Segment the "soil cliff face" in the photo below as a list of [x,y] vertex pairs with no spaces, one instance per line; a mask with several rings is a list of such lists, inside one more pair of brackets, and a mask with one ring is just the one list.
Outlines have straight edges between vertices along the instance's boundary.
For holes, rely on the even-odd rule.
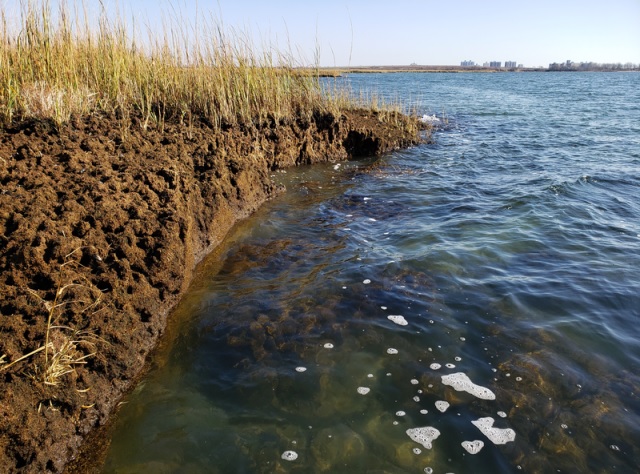
[[[123,135],[115,118],[94,116],[57,128],[46,122],[28,122],[0,131],[0,380],[0,472],[62,472],[93,428],[104,424],[144,366],[145,359],[165,327],[167,316],[189,283],[196,264],[222,240],[232,225],[279,192],[269,177],[277,168],[377,154],[417,142],[417,137],[405,128],[408,118],[399,116],[384,124],[374,112],[352,111],[339,116],[321,113],[307,120],[271,121],[248,127],[230,126],[220,131],[205,124],[167,124],[161,129],[134,126]],[[38,352],[9,367],[10,363],[39,348]]]

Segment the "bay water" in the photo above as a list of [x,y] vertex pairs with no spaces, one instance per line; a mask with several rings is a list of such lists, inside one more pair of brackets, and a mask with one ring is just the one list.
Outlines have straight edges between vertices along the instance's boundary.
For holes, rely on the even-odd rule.
[[274,175],[289,191],[235,227],[222,246],[203,263],[189,293],[178,307],[147,374],[119,411],[103,473],[383,473],[638,472],[640,457],[640,73],[503,73],[499,74],[361,74],[338,79],[357,91],[373,92],[436,123],[435,142],[355,162],[301,168]]

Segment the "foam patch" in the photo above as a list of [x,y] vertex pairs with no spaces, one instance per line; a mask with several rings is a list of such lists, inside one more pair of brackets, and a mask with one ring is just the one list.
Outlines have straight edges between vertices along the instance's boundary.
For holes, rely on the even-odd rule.
[[440,431],[435,428],[431,427],[419,427],[406,430],[407,435],[414,441],[422,445],[427,449],[432,449],[432,442],[440,436]]
[[281,456],[282,459],[288,461],[294,461],[298,458],[298,454],[294,451],[288,450],[289,451],[285,451]]
[[464,372],[451,374],[442,376],[442,383],[451,387],[458,391],[463,391],[484,400],[495,400],[495,394],[487,388],[474,384]]
[[509,428],[503,429],[493,427],[494,419],[490,417],[485,417],[471,422],[473,424],[491,441],[495,444],[505,444],[514,441],[516,435],[515,431]]
[[389,315],[387,318],[394,323],[401,326],[405,326],[409,324],[408,323],[404,316],[400,315]]
[[484,442],[480,440],[475,440],[473,441],[465,441],[461,443],[463,448],[469,453],[473,455],[474,454],[476,454],[481,451],[481,450],[484,446]]

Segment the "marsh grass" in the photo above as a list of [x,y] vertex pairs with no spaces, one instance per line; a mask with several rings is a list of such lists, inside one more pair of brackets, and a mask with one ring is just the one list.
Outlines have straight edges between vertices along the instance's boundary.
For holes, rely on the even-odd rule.
[[90,322],[92,316],[103,309],[101,292],[77,272],[69,272],[71,268],[79,265],[72,257],[80,248],[67,255],[60,266],[53,300],[47,300],[32,289],[27,290],[45,308],[47,318],[43,345],[9,363],[4,360],[6,355],[0,357],[0,371],[4,371],[25,360],[34,358],[33,371],[29,374],[33,379],[46,385],[57,385],[62,381],[64,376],[75,371],[78,366],[86,364],[88,359],[97,354],[99,344],[106,342],[90,331],[57,324],[67,311]]
[[117,15],[109,15],[103,8],[98,20],[90,20],[86,5],[77,1],[58,1],[54,10],[47,0],[22,0],[17,24],[10,22],[4,7],[0,7],[0,120],[6,125],[15,120],[33,117],[53,120],[59,125],[73,117],[98,112],[111,113],[127,124],[136,116],[144,127],[171,119],[182,121],[200,117],[215,125],[257,122],[269,117],[275,120],[310,115],[317,111],[337,111],[346,104],[343,93],[338,99],[322,93],[317,74],[300,74],[291,55],[283,54],[266,45],[255,46],[246,34],[226,30],[217,18],[199,19],[195,26],[176,16],[167,21],[159,33],[148,28],[146,36]]

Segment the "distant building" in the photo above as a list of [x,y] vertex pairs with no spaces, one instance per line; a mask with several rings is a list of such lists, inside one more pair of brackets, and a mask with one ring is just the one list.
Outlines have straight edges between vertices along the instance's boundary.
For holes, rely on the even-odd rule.
[[464,60],[466,61],[462,61],[461,64],[462,67],[471,67],[476,65],[474,61],[468,60]]
[[506,61],[505,64],[505,68],[516,68],[517,66],[517,62],[515,61]]
[[498,61],[492,61],[489,63],[489,67],[496,68],[501,68],[502,66],[502,62]]

